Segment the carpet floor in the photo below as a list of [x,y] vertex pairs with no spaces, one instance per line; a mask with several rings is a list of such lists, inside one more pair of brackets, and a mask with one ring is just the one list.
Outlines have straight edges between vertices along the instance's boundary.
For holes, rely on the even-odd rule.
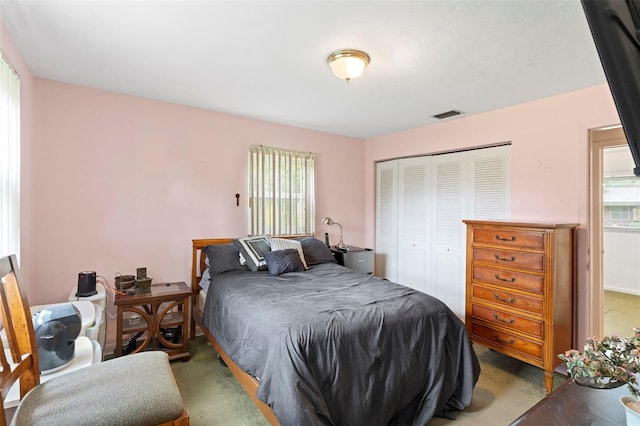
[[[171,365],[182,396],[189,412],[191,426],[269,426],[267,421],[227,368],[219,364],[215,351],[203,335],[189,342],[191,357],[188,362],[174,361]],[[495,426],[508,425],[544,397],[544,375],[542,370],[489,349],[476,343],[475,348],[482,370],[474,391],[471,405],[461,412],[456,412],[456,420],[434,418],[425,426]],[[640,296],[604,291],[604,311],[605,335],[616,334],[631,336],[633,327],[640,327]],[[556,373],[554,381],[554,389],[566,381],[566,377]]]
[[[268,424],[261,414],[227,368],[222,366],[217,360],[215,351],[204,338],[201,336],[190,342],[191,359],[187,362],[176,361],[172,363],[177,382],[191,418],[191,426],[260,426]],[[441,418],[434,418],[427,426],[507,425],[544,397],[544,376],[542,370],[475,344],[475,349],[481,364],[482,372],[475,388],[472,403],[465,411],[455,413],[457,420],[453,421]],[[563,376],[556,374],[553,387],[559,386],[566,380]]]
[[[175,361],[172,365],[177,381],[191,417],[191,426],[261,426],[269,424],[252,402],[227,368],[222,366],[217,360],[215,351],[201,335],[190,343],[191,359],[187,362]],[[542,370],[488,349],[478,344],[474,344],[481,365],[482,371],[474,391],[472,403],[465,411],[456,413],[457,421],[439,418],[432,419],[427,426],[464,426],[507,425],[544,397],[544,376]],[[640,327],[640,297],[607,291],[604,298],[605,334],[616,332],[623,335],[631,335],[633,327]],[[566,380],[564,376],[555,374],[554,389]]]

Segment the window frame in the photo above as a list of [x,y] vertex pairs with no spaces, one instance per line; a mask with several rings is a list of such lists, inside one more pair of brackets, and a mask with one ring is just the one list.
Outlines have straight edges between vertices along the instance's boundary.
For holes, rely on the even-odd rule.
[[249,148],[248,161],[248,187],[249,199],[248,222],[248,236],[262,235],[281,236],[304,236],[313,235],[315,230],[315,154],[308,152],[294,151],[260,145],[254,145]]
[[0,236],[0,256],[15,254],[19,258],[20,256],[20,172],[21,112],[20,99],[21,85],[18,73],[5,56],[0,51],[0,185]]

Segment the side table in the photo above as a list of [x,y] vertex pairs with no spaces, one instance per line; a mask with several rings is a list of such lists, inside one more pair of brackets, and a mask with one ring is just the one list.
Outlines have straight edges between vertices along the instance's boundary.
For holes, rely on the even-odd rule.
[[374,252],[372,249],[350,246],[346,249],[341,249],[333,245],[330,249],[334,256],[338,264],[362,273],[369,274],[373,274],[374,270]]
[[594,389],[578,385],[571,380],[561,385],[514,421],[510,426],[533,426],[544,425],[551,426],[580,425],[617,426],[625,424],[625,409],[619,401],[620,396],[630,395],[626,385],[615,389]]
[[191,291],[190,287],[184,282],[154,284],[145,289],[135,289],[132,294],[121,295],[116,293],[114,303],[117,308],[117,325],[116,346],[114,354],[116,357],[145,350],[162,350],[167,352],[170,360],[181,359],[185,361],[189,359],[188,340],[189,314]]

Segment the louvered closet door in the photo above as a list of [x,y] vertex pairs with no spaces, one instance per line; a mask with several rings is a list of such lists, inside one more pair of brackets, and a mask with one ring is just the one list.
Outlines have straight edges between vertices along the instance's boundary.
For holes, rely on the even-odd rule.
[[467,201],[464,217],[470,219],[503,221],[510,218],[511,204],[510,196],[511,192],[510,172],[511,168],[510,157],[510,146],[501,146],[492,148],[469,151],[467,163],[470,187],[466,197]]
[[462,221],[466,177],[466,152],[461,152],[432,157],[432,166],[431,183],[433,190],[433,196],[430,205],[432,209],[432,255],[430,259],[431,270],[428,276],[428,285],[426,292],[439,298],[455,313],[462,318],[464,316],[465,250],[466,250],[464,229]]
[[398,160],[376,163],[376,237],[375,264],[375,274],[391,281],[397,282],[398,236]]
[[429,251],[429,166],[430,162],[428,157],[420,157],[400,160],[398,170],[399,191],[398,196],[399,207],[398,212],[398,282],[402,284],[426,293],[428,275]]
[[506,220],[510,218],[510,145],[440,155],[420,157],[377,163],[376,263],[376,275],[417,289],[438,297],[450,307],[459,317],[464,318],[466,255],[465,245],[466,229],[461,219]]
[[[511,204],[510,194],[511,182],[510,145],[497,147],[467,151],[466,165],[467,175],[462,207],[463,211],[463,219],[490,220],[504,221],[510,218]],[[465,307],[465,291],[466,251],[462,251],[460,269],[461,273],[460,282],[461,293],[457,304],[451,301],[450,307],[455,306],[454,312],[463,319]],[[462,243],[465,244],[466,234],[466,226],[461,222]]]

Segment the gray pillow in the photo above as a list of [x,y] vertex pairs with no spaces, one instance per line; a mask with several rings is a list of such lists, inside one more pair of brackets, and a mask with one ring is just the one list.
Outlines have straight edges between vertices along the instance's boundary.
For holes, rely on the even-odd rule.
[[305,237],[297,240],[301,242],[305,259],[308,266],[324,263],[336,263],[336,260],[330,250],[324,242],[312,237]]
[[265,253],[264,256],[270,275],[277,276],[289,272],[301,272],[305,270],[304,266],[296,249],[285,249],[283,250],[278,250]]
[[281,250],[292,248],[296,249],[306,270],[307,268],[306,261],[304,257],[304,253],[302,249],[302,245],[299,241],[291,239],[287,239],[274,237],[268,237],[271,248],[272,251]]
[[210,275],[213,275],[232,270],[247,270],[246,266],[240,264],[238,249],[232,244],[225,244],[221,245],[209,245],[205,247],[204,251],[207,257],[209,264]]
[[254,237],[250,237],[234,239],[233,243],[245,260],[249,269],[253,271],[260,271],[268,269],[264,258],[264,254],[271,251],[270,244],[266,236],[258,236]]

